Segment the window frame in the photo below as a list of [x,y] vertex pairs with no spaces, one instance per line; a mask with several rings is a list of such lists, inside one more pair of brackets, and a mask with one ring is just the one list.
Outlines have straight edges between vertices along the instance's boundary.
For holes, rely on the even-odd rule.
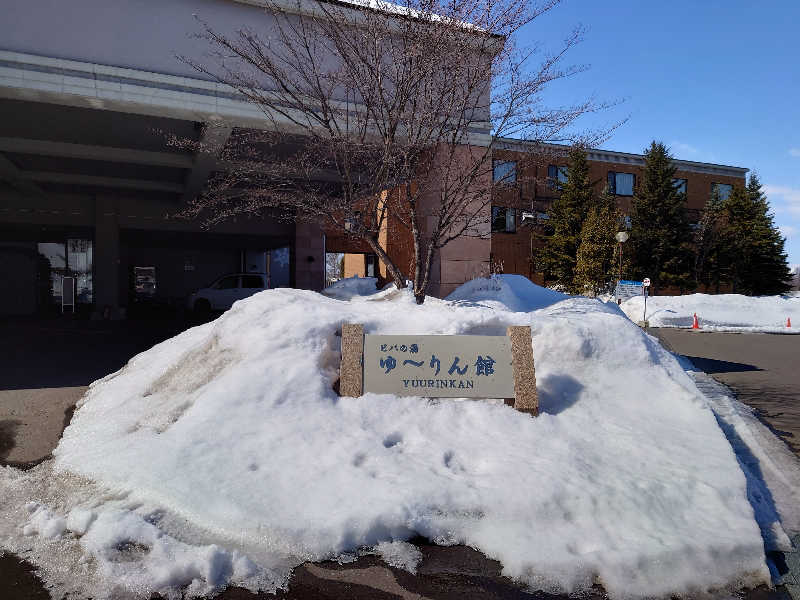
[[366,277],[378,277],[379,273],[379,263],[377,255],[368,252],[365,256],[365,268],[364,272]]
[[711,182],[711,188],[710,192],[713,197],[715,187],[716,185],[718,190],[721,185],[729,189],[726,195],[724,197],[720,191],[719,197],[721,201],[727,200],[733,190],[733,184],[722,183],[716,182]]
[[[607,177],[607,182],[610,193],[616,196],[631,197],[635,195],[636,183],[636,174],[628,172],[621,172],[610,170],[609,169]],[[617,175],[629,175],[632,177],[631,192],[630,194],[622,194],[617,191]],[[613,179],[613,186],[612,183],[612,177]]]
[[[494,159],[492,162],[493,172],[492,174],[494,183],[512,186],[517,184],[517,160]],[[506,174],[498,178],[497,173],[497,169],[499,165],[513,165],[510,171],[510,175]]]
[[547,184],[549,189],[561,189],[562,185],[568,181],[568,165],[562,165],[548,164],[547,169]]
[[[512,207],[509,207],[493,205],[491,208],[491,233],[516,233],[517,227],[516,209]],[[500,218],[500,211],[502,211],[503,226],[502,230],[496,227],[496,223]],[[511,219],[511,228],[509,228],[509,216]]]

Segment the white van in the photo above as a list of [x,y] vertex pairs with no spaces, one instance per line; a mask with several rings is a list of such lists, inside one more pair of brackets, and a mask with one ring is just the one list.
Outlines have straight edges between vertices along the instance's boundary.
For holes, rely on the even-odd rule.
[[248,297],[269,288],[269,277],[262,273],[235,273],[222,276],[209,286],[198,290],[190,295],[187,300],[187,308],[199,314],[206,314],[212,311],[224,311],[230,308],[235,301]]

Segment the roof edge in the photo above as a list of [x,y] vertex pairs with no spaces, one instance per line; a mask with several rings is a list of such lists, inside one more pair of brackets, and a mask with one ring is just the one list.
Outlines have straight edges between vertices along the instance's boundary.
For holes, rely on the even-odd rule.
[[[744,178],[749,168],[713,163],[686,160],[674,158],[673,163],[679,170]],[[644,155],[603,149],[587,149],[587,158],[592,161],[629,164],[640,166],[644,165]],[[569,146],[565,145],[545,143],[544,144],[527,140],[512,138],[499,138],[496,143],[497,149],[528,151],[532,145],[550,149],[567,151]]]

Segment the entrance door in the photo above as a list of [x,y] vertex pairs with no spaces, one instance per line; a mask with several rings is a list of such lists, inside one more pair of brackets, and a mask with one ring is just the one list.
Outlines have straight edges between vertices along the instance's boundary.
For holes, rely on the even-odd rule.
[[93,247],[92,240],[76,238],[71,238],[64,241],[38,243],[39,262],[43,266],[39,273],[39,286],[42,303],[41,308],[50,310],[61,311],[62,298],[62,285],[64,277],[75,277],[75,300],[78,305],[91,305],[93,301],[93,280],[92,276],[93,260]]

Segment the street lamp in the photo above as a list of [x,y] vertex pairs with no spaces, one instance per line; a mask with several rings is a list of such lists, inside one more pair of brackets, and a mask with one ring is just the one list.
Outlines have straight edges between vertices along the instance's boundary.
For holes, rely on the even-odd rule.
[[623,243],[629,239],[629,234],[625,231],[621,231],[615,234],[615,238],[619,244],[619,275],[618,279],[622,281],[622,247]]

